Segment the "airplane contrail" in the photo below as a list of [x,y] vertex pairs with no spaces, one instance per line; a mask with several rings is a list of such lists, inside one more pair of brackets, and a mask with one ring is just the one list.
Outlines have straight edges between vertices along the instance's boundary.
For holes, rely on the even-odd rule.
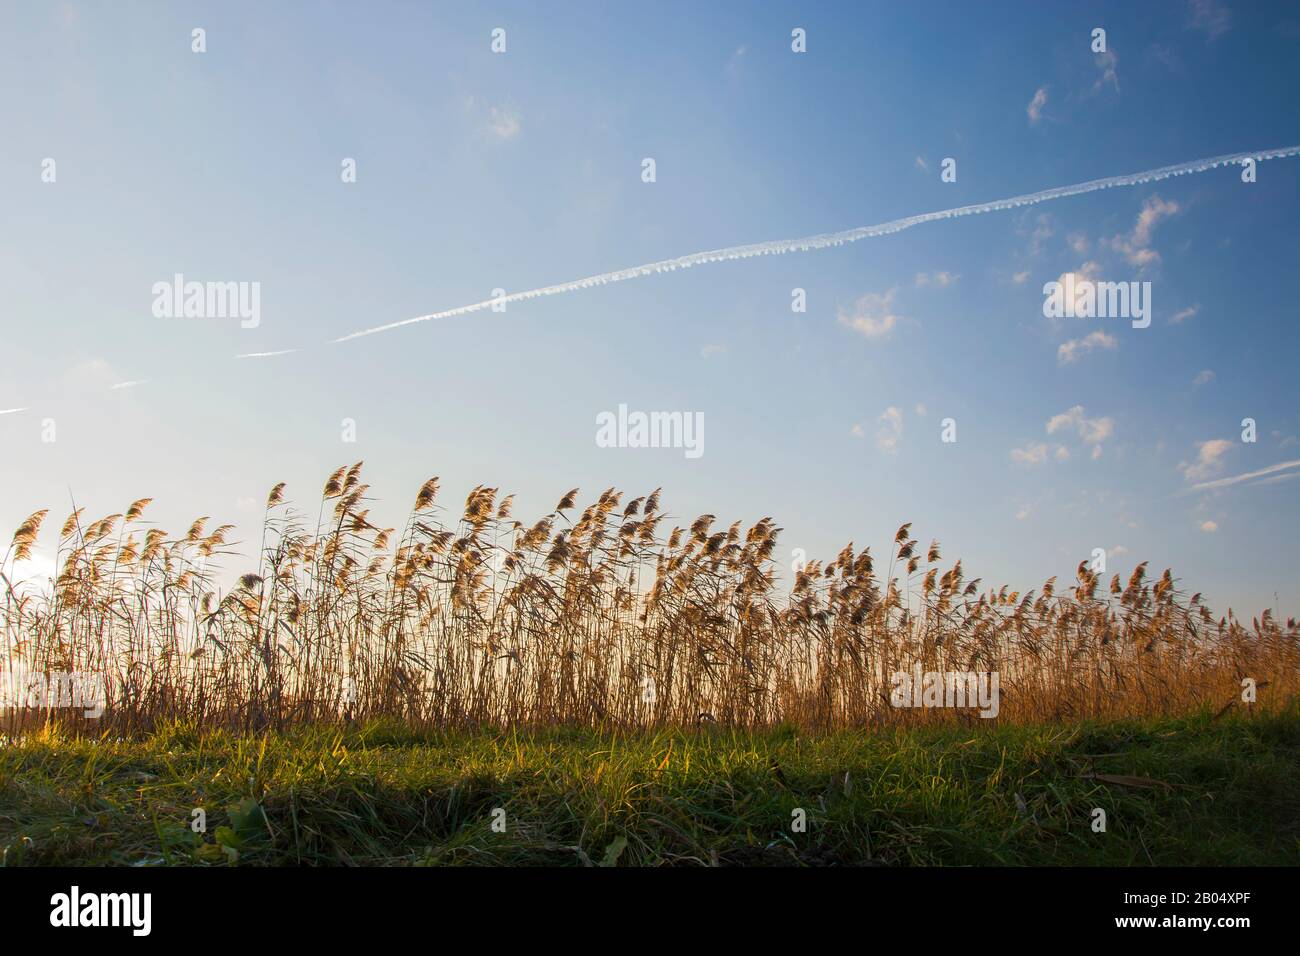
[[1262,161],[1300,156],[1300,145],[1262,151],[1244,152],[1191,161],[1140,172],[1094,180],[999,200],[927,213],[879,224],[795,239],[771,241],[723,248],[649,263],[498,297],[443,311],[406,319],[351,333],[333,340],[332,345],[418,323],[468,314],[500,305],[569,292],[715,262],[744,259],[756,256],[817,250],[901,231],[924,223],[1021,207],[1114,187],[1134,186],[1175,176],[1205,172],[1221,166],[1242,164],[1246,160]]
[[[1274,475],[1280,472],[1300,467],[1300,459],[1281,462],[1255,471],[1237,475],[1198,483],[1191,486],[1189,490],[1206,490],[1226,487],[1265,476]],[[1292,477],[1290,474],[1284,477]]]

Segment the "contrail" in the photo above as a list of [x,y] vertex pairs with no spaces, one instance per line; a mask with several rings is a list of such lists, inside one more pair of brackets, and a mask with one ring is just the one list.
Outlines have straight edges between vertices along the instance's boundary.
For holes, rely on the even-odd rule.
[[299,349],[286,349],[284,350],[247,353],[240,354],[235,356],[236,359],[249,359],[266,358],[295,353]]
[[1265,476],[1274,475],[1279,472],[1286,471],[1300,466],[1300,459],[1296,459],[1279,463],[1254,471],[1234,476],[1193,484],[1189,490],[1206,490],[1226,487]]
[[418,323],[468,314],[499,305],[569,292],[710,263],[743,259],[756,256],[811,251],[898,232],[924,223],[1021,207],[1114,187],[1134,186],[1175,176],[1205,172],[1221,166],[1241,164],[1246,159],[1263,160],[1300,156],[1300,145],[1270,150],[1236,153],[1060,187],[1024,195],[918,215],[885,223],[797,239],[781,240],[730,247],[663,260],[507,295],[443,311],[415,317],[355,332],[333,340],[340,343]]

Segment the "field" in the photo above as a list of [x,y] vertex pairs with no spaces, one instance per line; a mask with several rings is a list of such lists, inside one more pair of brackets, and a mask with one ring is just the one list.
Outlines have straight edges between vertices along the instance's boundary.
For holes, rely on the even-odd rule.
[[[477,486],[447,521],[430,478],[401,529],[373,525],[360,463],[331,474],[312,519],[289,507],[280,484],[268,496],[255,567],[223,589],[217,565],[234,530],[199,518],[180,536],[147,523],[148,498],[94,521],[75,511],[58,530],[58,574],[44,590],[3,578],[5,746],[0,751],[0,839],[6,865],[59,864],[1088,865],[1295,863],[1300,857],[1300,634],[1294,621],[1214,615],[1167,570],[1152,581],[1141,563],[1124,579],[1083,562],[1068,589],[1049,579],[1035,592],[985,587],[900,527],[879,572],[871,551],[848,545],[834,559],[783,566],[774,519],[715,530],[713,514],[674,526],[656,491],[627,501],[611,488],[578,513],[575,489],[533,524],[513,520],[511,497]],[[988,699],[898,696],[899,674],[966,674]],[[47,514],[37,511],[16,531],[1,569],[30,556]]]
[[[5,864],[218,865],[840,865],[1227,865],[1300,863],[1300,713],[1228,716],[967,730],[959,726],[805,735],[790,726],[761,732],[707,730],[622,733],[594,730],[418,732],[390,723],[245,735],[169,726],[140,742],[90,741],[46,732],[0,751],[0,837]],[[206,833],[191,829],[196,807],[206,811]],[[1106,831],[1093,831],[1094,809],[1106,811]],[[797,808],[807,815],[803,833],[794,826]]]

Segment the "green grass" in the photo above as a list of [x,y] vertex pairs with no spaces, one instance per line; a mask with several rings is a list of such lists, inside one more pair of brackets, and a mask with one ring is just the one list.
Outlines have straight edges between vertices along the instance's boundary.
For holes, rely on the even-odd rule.
[[[0,843],[6,865],[106,864],[127,865],[547,864],[556,865],[1210,865],[1300,863],[1300,712],[1212,720],[1208,717],[1035,727],[959,727],[806,735],[787,729],[746,734],[719,730],[630,734],[562,729],[531,732],[414,732],[388,723],[344,730],[321,727],[251,737],[174,726],[139,742],[85,741],[47,733],[0,749]],[[1107,832],[1093,833],[1090,814],[1097,806],[1107,811]],[[207,833],[191,832],[195,807],[207,810]],[[794,809],[806,811],[807,832],[792,832]],[[493,809],[504,809],[505,832],[493,831]],[[1126,775],[1127,785],[1095,775]]]

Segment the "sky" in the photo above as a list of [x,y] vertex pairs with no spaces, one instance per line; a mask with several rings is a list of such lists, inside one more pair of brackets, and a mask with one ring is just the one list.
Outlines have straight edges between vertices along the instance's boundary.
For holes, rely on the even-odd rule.
[[[516,493],[516,517],[535,520],[576,485],[588,501],[612,485],[635,497],[662,486],[664,507],[684,524],[703,512],[750,523],[770,514],[783,529],[778,559],[831,557],[849,541],[884,554],[901,522],[987,584],[1032,588],[1105,550],[1108,575],[1148,560],[1221,612],[1300,614],[1300,416],[1295,277],[1300,258],[1299,158],[1260,161],[1250,183],[1237,166],[954,220],[820,250],[719,262],[428,321],[340,343],[350,333],[529,289],[710,249],[824,233],[1213,156],[1300,145],[1300,4],[1159,1],[1140,4],[595,3],[513,4],[0,3],[0,536],[37,508],[52,509],[31,574],[46,568],[71,501],[96,518],[150,495],[149,520],[178,534],[199,514],[235,524],[247,554],[256,548],[266,494],[276,482],[309,515],[331,470],[364,459],[376,521],[399,525],[424,478],[439,475],[450,510],[478,483]],[[1149,326],[1123,317],[1046,317],[1044,286],[1068,274],[1089,281],[1149,283]],[[598,418],[622,407],[702,418],[700,453],[598,442]],[[174,276],[257,289],[257,313],[191,316],[158,304]]]

